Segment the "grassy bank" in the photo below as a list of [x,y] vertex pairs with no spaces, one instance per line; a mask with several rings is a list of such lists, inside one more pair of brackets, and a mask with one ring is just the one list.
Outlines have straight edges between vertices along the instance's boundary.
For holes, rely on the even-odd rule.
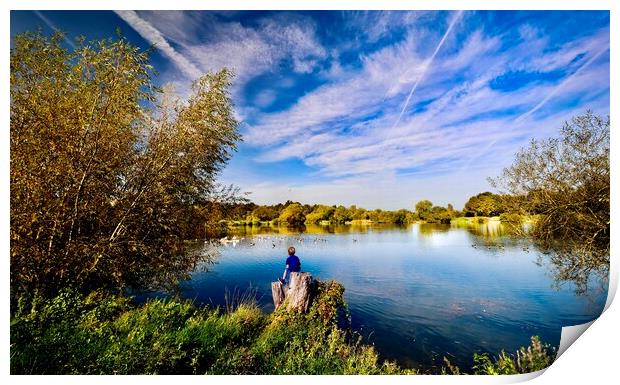
[[535,215],[523,215],[512,213],[504,213],[499,216],[489,217],[480,216],[468,217],[461,217],[453,218],[450,223],[452,224],[465,226],[469,225],[482,224],[492,222],[499,222],[513,224],[532,224],[536,222],[539,216]]
[[[253,303],[242,303],[225,311],[194,306],[191,302],[178,300],[152,300],[140,306],[132,305],[129,298],[94,292],[86,297],[68,289],[51,300],[22,297],[12,305],[10,362],[12,374],[287,374],[416,374],[416,370],[400,368],[394,363],[381,360],[374,347],[363,344],[360,336],[348,327],[343,286],[335,282],[319,282],[316,297],[307,314],[289,313],[282,310],[266,315]],[[483,354],[475,356],[476,367],[465,372],[491,374],[508,374],[542,369],[551,363],[553,354],[537,340],[533,338],[533,345],[514,356],[503,354],[496,359]],[[464,372],[447,362],[441,373],[459,374]]]
[[342,285],[333,282],[318,284],[317,297],[308,314],[295,314],[279,311],[266,315],[253,303],[240,304],[226,313],[216,309],[198,308],[188,301],[170,300],[152,300],[140,306],[133,306],[126,297],[104,295],[99,291],[85,297],[69,290],[49,301],[21,299],[17,305],[11,320],[11,374],[130,374],[153,373],[200,374],[376,374],[409,373],[388,362],[381,362],[374,348],[362,344],[359,336],[343,324],[342,312],[345,308]]
[[451,219],[451,224],[459,225],[464,226],[470,225],[481,224],[491,222],[500,222],[500,216],[492,217],[488,217],[476,216],[474,217],[459,217]]

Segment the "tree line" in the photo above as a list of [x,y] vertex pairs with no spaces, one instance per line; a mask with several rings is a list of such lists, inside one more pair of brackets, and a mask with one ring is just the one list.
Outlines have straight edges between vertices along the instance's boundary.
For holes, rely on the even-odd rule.
[[[218,202],[219,209],[215,210],[212,203],[211,208],[203,210],[213,215],[216,210],[219,214],[218,221],[222,223],[257,226],[267,224],[296,226],[304,224],[344,224],[367,223],[381,223],[402,225],[417,222],[449,224],[454,219],[460,217],[492,217],[499,216],[504,220],[515,219],[514,215],[532,215],[536,212],[525,210],[525,206],[519,205],[524,201],[524,197],[507,194],[496,194],[489,192],[484,192],[469,198],[461,211],[456,209],[449,202],[446,207],[437,205],[427,199],[422,200],[413,205],[413,209],[386,210],[380,209],[368,209],[353,205],[346,207],[342,205],[304,204],[291,200],[281,203],[270,205],[260,205],[249,201],[237,202],[232,204]],[[196,238],[200,238],[201,226],[194,227]]]
[[258,205],[250,202],[237,205],[229,211],[228,219],[238,224],[253,225],[260,225],[265,223],[295,226],[305,224],[326,224],[375,223],[385,223],[402,225],[422,220],[434,223],[448,223],[451,218],[457,216],[458,212],[454,211],[451,204],[447,208],[439,206],[434,206],[431,202],[428,210],[425,205],[413,210],[401,209],[392,211],[379,209],[370,210],[354,205],[347,207],[340,205],[306,204],[290,200],[286,202],[273,205]]

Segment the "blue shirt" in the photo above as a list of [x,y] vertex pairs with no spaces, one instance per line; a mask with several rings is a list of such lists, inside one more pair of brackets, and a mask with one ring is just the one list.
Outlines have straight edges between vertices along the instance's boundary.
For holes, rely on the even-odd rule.
[[294,256],[289,256],[286,260],[286,265],[288,265],[288,270],[291,272],[300,272],[301,266],[300,260],[297,256],[293,255]]

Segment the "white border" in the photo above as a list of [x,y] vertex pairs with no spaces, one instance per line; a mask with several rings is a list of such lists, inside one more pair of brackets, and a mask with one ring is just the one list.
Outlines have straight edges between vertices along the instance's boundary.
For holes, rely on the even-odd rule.
[[[0,20],[3,26],[3,71],[2,116],[7,128],[9,118],[9,61],[10,9],[31,9],[215,9],[223,10],[234,9],[258,10],[265,9],[416,9],[420,10],[471,9],[511,10],[516,9],[549,10],[570,9],[593,10],[611,10],[611,100],[610,111],[619,111],[616,95],[618,78],[615,68],[619,62],[617,41],[619,2],[610,0],[566,1],[538,0],[503,1],[480,0],[474,1],[450,0],[403,1],[385,0],[372,2],[367,0],[299,0],[294,2],[281,0],[251,1],[230,0],[218,2],[179,0],[164,2],[119,0],[78,2],[67,0],[48,1],[23,0],[10,4],[2,1],[3,12]],[[539,384],[583,383],[610,383],[612,378],[616,378],[619,315],[618,306],[612,304],[618,281],[617,245],[612,241],[609,297],[604,314],[568,349],[548,370],[526,375],[497,377],[483,376],[387,376],[382,378],[362,376],[320,376],[325,378],[298,376],[295,381],[304,384],[326,381],[333,381],[358,385],[374,383],[378,380],[393,383],[513,383],[535,378],[534,383]],[[2,329],[5,340],[0,366],[3,374],[10,383],[27,383],[38,380],[58,384],[82,384],[86,381],[95,384],[107,384],[111,381],[166,384],[175,381],[230,383],[250,381],[259,384],[271,384],[292,379],[279,376],[256,376],[249,378],[234,376],[201,377],[153,376],[110,377],[92,376],[85,378],[81,376],[49,376],[43,377],[15,376],[9,377],[9,257],[10,249],[8,240],[10,223],[9,200],[9,130],[4,131],[4,140],[0,141],[2,161],[0,172],[4,181],[0,204],[2,215],[0,223],[2,230],[2,268],[5,276],[4,293],[0,300],[5,313]],[[612,178],[612,195],[611,214],[615,222],[618,218],[618,180]],[[618,164],[618,142],[616,134],[612,132],[611,144],[612,175]]]

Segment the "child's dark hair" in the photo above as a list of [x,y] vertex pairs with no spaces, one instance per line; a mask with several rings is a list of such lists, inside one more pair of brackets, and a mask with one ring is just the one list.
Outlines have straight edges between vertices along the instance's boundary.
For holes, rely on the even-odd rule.
[[288,248],[288,252],[289,256],[293,256],[294,255],[296,250],[295,249],[293,246],[291,246]]

